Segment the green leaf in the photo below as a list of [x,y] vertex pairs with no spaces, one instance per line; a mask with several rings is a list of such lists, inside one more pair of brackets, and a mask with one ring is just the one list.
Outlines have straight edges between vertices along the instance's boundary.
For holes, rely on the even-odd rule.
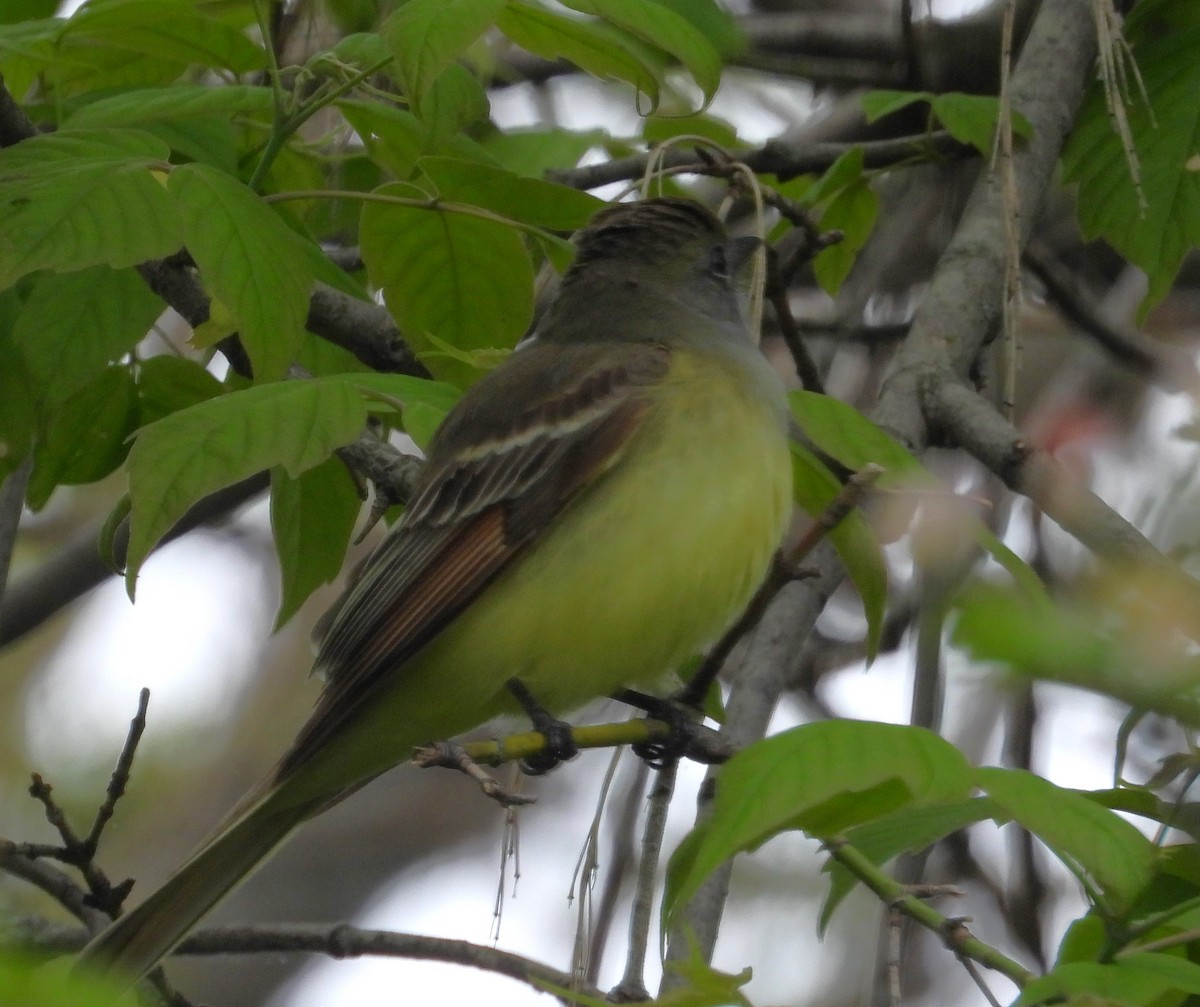
[[342,101],[337,104],[347,120],[362,139],[372,159],[402,180],[409,177],[418,158],[425,154],[438,152],[469,159],[486,160],[488,156],[479,145],[458,133],[442,143],[434,143],[429,128],[411,113],[376,103]]
[[877,486],[911,486],[915,484],[931,484],[934,480],[903,445],[851,406],[831,396],[803,390],[788,393],[791,411],[799,426],[816,447],[852,471],[858,471],[871,463],[885,469]]
[[206,165],[190,164],[172,171],[168,187],[178,200],[182,214],[187,247],[199,266],[203,280],[236,318],[239,334],[252,362],[257,380],[269,380],[281,376],[293,361],[304,331],[313,276],[305,243],[260,198],[235,179]]
[[73,970],[70,962],[62,960],[48,964],[44,955],[26,957],[7,947],[0,955],[0,1007],[110,1007],[136,1007],[139,998],[135,992],[123,992],[123,985],[108,975],[92,971],[82,977]]
[[562,0],[566,6],[601,18],[671,55],[689,71],[703,92],[705,107],[711,101],[720,83],[722,67],[721,57],[706,37],[685,17],[655,0]]
[[814,273],[822,289],[831,296],[835,295],[852,268],[859,252],[865,245],[873,229],[879,208],[878,196],[864,178],[844,188],[829,201],[821,215],[820,224],[822,230],[839,230],[843,232],[842,240],[823,249],[813,260]]
[[488,28],[494,23],[504,8],[506,0],[409,0],[384,22],[380,30],[397,59],[400,75],[410,100],[419,110],[426,92],[449,65]]
[[283,626],[318,587],[333,580],[341,570],[361,503],[354,482],[344,464],[337,457],[330,459],[292,479],[279,469],[272,469],[271,522],[281,569],[282,587],[280,605],[275,622],[275,630]]
[[[974,798],[945,804],[921,805],[901,809],[878,820],[854,827],[846,831],[845,838],[853,847],[877,865],[882,865],[902,853],[919,851],[960,830],[997,814],[997,806],[987,799]],[[830,879],[830,890],[821,911],[818,927],[820,932],[824,933],[837,907],[858,883],[858,878],[838,862],[830,860],[826,866]]]
[[[419,353],[438,349],[438,339],[464,351],[512,348],[528,328],[533,309],[533,270],[530,256],[519,234],[504,224],[457,213],[372,202],[364,204],[360,228],[361,249],[373,285],[383,290],[388,306],[409,343]],[[480,373],[459,360],[431,356],[429,363],[435,376],[467,384]],[[402,186],[385,186],[376,192],[408,195],[409,190]]]
[[[985,156],[990,156],[994,147],[995,137],[1000,111],[1000,103],[998,97],[951,92],[939,95],[933,99],[932,108],[936,117],[953,137],[961,142],[972,146]],[[1033,134],[1032,125],[1026,117],[1014,109],[1012,113],[1012,127],[1014,135],[1028,138]]]
[[234,139],[234,123],[245,117],[265,122],[272,116],[272,98],[268,88],[243,85],[207,86],[177,83],[168,87],[133,90],[92,100],[92,95],[84,96],[88,103],[77,107],[64,122],[71,128],[97,128],[105,126],[136,127],[151,133],[188,158],[210,163],[232,174],[237,170],[237,152]]
[[420,171],[433,183],[442,200],[466,203],[485,208],[510,218],[553,230],[573,231],[583,226],[594,214],[609,204],[580,190],[533,178],[523,178],[503,169],[482,162],[440,157],[424,157],[419,162]]
[[745,41],[733,15],[713,0],[655,0],[659,5],[668,8],[686,19],[699,30],[720,55],[726,58],[742,51],[745,47]]
[[127,461],[132,506],[126,585],[132,596],[139,568],[154,546],[192,504],[208,494],[262,471],[281,465],[293,478],[324,461],[337,448],[350,442],[363,430],[367,412],[359,393],[345,378],[334,377],[260,385],[218,397],[173,413],[139,431]]
[[155,175],[166,167],[167,147],[159,140],[139,131],[103,130],[63,130],[53,134],[35,136],[0,152],[0,289],[11,285],[20,277],[43,267],[66,273],[102,263],[118,268],[175,253],[183,242],[177,207]]
[[137,368],[137,392],[139,404],[139,426],[145,426],[158,420],[169,414],[225,393],[221,383],[201,365],[191,360],[165,354],[140,361]]
[[1112,127],[1100,85],[1094,85],[1063,153],[1064,180],[1078,184],[1077,212],[1085,238],[1102,237],[1150,276],[1150,288],[1140,310],[1142,316],[1167,293],[1187,252],[1200,244],[1200,105],[1194,98],[1200,91],[1200,60],[1195,59],[1200,43],[1200,25],[1176,29],[1138,45],[1135,55],[1150,99],[1150,109],[1136,95],[1126,108],[1140,166],[1142,190],[1149,207],[1143,211],[1129,174],[1121,144]]
[[600,130],[574,131],[563,129],[517,129],[510,131],[498,132],[482,141],[484,149],[503,167],[519,175],[540,179],[551,169],[561,170],[576,166],[587,151],[606,142],[607,134]]
[[691,135],[702,136],[725,148],[735,148],[742,145],[735,125],[721,118],[705,113],[684,115],[661,115],[647,116],[642,119],[642,137],[649,144],[654,145],[676,136]]
[[860,100],[868,123],[873,123],[879,119],[919,102],[930,103],[935,96],[930,92],[923,91],[919,92],[881,89],[869,91],[861,95]]
[[397,374],[364,372],[343,375],[339,377],[364,394],[369,400],[390,402],[405,410],[417,405],[426,406],[444,415],[456,404],[462,394],[459,388],[449,383]]
[[12,472],[29,453],[36,428],[37,413],[34,384],[28,374],[23,356],[13,344],[12,335],[15,317],[19,316],[21,302],[16,290],[0,291],[0,375],[4,375],[4,390],[0,397],[0,480]]
[[801,199],[805,205],[815,207],[827,201],[844,188],[858,183],[863,178],[864,164],[864,155],[861,148],[855,147],[840,155],[837,159],[815,183],[805,184],[803,194],[797,194],[796,198]]
[[1009,816],[1042,841],[1093,892],[1102,900],[1100,907],[1105,913],[1121,913],[1148,884],[1154,866],[1155,848],[1133,825],[1079,793],[1061,788],[1034,774],[1014,769],[983,768],[976,771],[976,782]]
[[44,71],[52,90],[61,96],[108,89],[161,85],[176,80],[189,66],[203,66],[243,75],[265,67],[265,53],[228,19],[208,16],[199,5],[173,0],[116,0],[88,3],[63,25],[55,40],[54,56],[60,57]]
[[1113,964],[1102,964],[1091,962],[1073,962],[1058,966],[1048,974],[1035,979],[1025,986],[1013,1007],[1022,1007],[1065,999],[1070,1003],[1092,1001],[1099,997],[1106,1002],[1134,1007],[1147,1007],[1169,994],[1200,993],[1200,966],[1184,959],[1164,954],[1140,954],[1124,958]]
[[[860,595],[868,625],[867,642],[868,657],[872,659],[878,651],[887,596],[887,569],[881,549],[860,511],[853,509],[828,535]],[[841,484],[817,457],[794,441],[791,445],[793,465],[793,489],[796,502],[811,516],[818,517],[837,496],[841,489]]]
[[1032,604],[1051,608],[1053,603],[1046,586],[1033,568],[979,522],[976,528],[976,539],[980,546],[1012,577],[1014,582],[1025,594]]
[[1044,594],[980,583],[968,587],[957,599],[959,610],[952,639],[978,661],[1000,661],[1023,675],[1075,685],[1111,695],[1137,708],[1157,711],[1192,725],[1200,724],[1200,703],[1195,688],[1200,679],[1200,662],[1186,652],[1172,648],[1167,640],[1162,647],[1149,648],[1141,635],[1115,631],[1111,613],[1075,602],[1048,604]]
[[447,141],[463,127],[488,118],[490,106],[485,89],[477,77],[461,65],[451,63],[423,94],[416,111],[426,131],[426,145],[433,150]]
[[[956,140],[974,147],[986,156],[992,152],[1000,108],[998,97],[951,92],[937,95],[930,92],[879,90],[864,94],[861,100],[869,123],[918,102],[930,104],[933,115]],[[1032,125],[1024,115],[1014,109],[1012,118],[1014,134],[1027,138],[1032,136]]]
[[1103,953],[1108,941],[1108,931],[1104,920],[1098,915],[1088,913],[1074,921],[1068,928],[1059,946],[1055,964],[1059,966],[1073,962],[1081,962],[1096,961]]
[[961,801],[969,796],[972,784],[970,766],[956,748],[933,733],[920,728],[842,720],[805,725],[765,739],[736,754],[721,770],[710,819],[692,831],[669,861],[663,909],[665,919],[684,906],[715,867],[739,852],[755,849],[782,831],[800,829],[817,838],[831,838],[851,826],[882,817],[906,806]]
[[519,0],[510,0],[497,19],[497,25],[513,42],[532,53],[549,59],[564,58],[597,78],[626,80],[648,96],[653,110],[658,103],[662,70],[647,58],[646,54],[632,46],[616,31],[603,24],[570,18]]
[[14,330],[14,341],[23,356],[37,396],[45,407],[52,407],[84,386],[108,363],[116,361],[140,342],[165,308],[134,270],[115,271],[103,265],[72,273],[40,275],[34,280]]
[[14,23],[37,18],[49,18],[56,12],[59,6],[59,0],[7,0],[6,4],[0,10],[0,24],[9,23]]
[[227,84],[219,87],[178,83],[166,88],[137,89],[91,100],[77,107],[63,122],[63,127],[73,129],[108,127],[138,128],[153,124],[216,116],[233,116],[244,114],[262,118],[269,117],[272,111],[271,91],[266,87],[235,84]]
[[58,485],[78,485],[94,482],[110,474],[122,463],[129,449],[127,441],[137,422],[137,401],[134,380],[127,367],[113,366],[102,371],[84,387],[61,403],[36,446],[34,466],[26,492],[26,499],[31,509],[40,510]]

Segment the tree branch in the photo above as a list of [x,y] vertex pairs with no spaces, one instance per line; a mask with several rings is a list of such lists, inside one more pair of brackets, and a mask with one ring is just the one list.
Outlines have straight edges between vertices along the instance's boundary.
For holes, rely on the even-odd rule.
[[1191,353],[1177,347],[1162,346],[1135,330],[1119,329],[1107,323],[1094,309],[1090,299],[1079,289],[1074,277],[1044,242],[1034,239],[1026,248],[1023,256],[1025,264],[1043,285],[1049,298],[1064,316],[1105,350],[1119,364],[1155,382],[1170,391],[1194,390],[1200,383],[1200,376]]
[[[854,144],[825,142],[796,145],[780,140],[772,140],[758,148],[744,150],[732,149],[724,152],[727,159],[747,164],[754,172],[774,174],[784,181],[802,174],[823,172],[845,153],[855,148],[863,150],[865,168],[881,168],[920,158],[969,156],[974,150],[960,143],[943,130],[930,133]],[[563,171],[551,171],[546,174],[551,180],[580,189],[590,189],[615,182],[639,178],[644,174],[650,159],[647,153]],[[662,168],[691,168],[698,174],[712,174],[712,166],[684,148],[672,147],[659,162]]]
[[[922,411],[919,387],[926,375],[948,371],[966,380],[986,344],[999,330],[1003,307],[1005,267],[1005,202],[1001,180],[984,172],[977,183],[962,218],[916,312],[909,335],[898,351],[891,371],[883,385],[873,418],[898,435],[919,454],[928,442],[927,423]],[[1054,172],[1060,151],[1094,70],[1096,47],[1090,0],[1047,0],[1041,6],[1020,57],[1012,81],[1013,104],[1033,125],[1032,137],[1014,152],[1013,170],[1019,195],[1020,239],[1025,244]]]

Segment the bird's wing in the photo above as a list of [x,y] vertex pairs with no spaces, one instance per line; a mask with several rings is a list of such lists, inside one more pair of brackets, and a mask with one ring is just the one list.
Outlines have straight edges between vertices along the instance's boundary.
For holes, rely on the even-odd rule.
[[618,462],[649,408],[647,390],[662,381],[671,363],[668,349],[652,344],[531,345],[472,389],[438,431],[418,487],[402,522],[379,546],[348,593],[320,647],[316,665],[328,678],[313,714],[276,772],[277,781],[305,762],[349,719],[379,683],[398,671],[528,547],[584,487]]

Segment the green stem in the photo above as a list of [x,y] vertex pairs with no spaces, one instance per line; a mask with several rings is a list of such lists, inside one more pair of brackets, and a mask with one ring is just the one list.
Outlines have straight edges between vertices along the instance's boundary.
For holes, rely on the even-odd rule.
[[267,202],[277,202],[307,199],[352,199],[367,202],[375,202],[433,211],[442,211],[475,217],[504,225],[540,238],[546,237],[546,232],[535,225],[501,215],[481,207],[444,201],[433,197],[418,198],[397,196],[376,192],[363,192],[340,190],[299,190],[266,195],[262,198]]
[[254,7],[268,60],[268,75],[271,83],[274,111],[271,132],[248,185],[254,192],[258,190],[276,158],[299,128],[313,115],[351,90],[392,61],[392,56],[381,59],[331,89],[318,91],[307,103],[303,103],[289,114],[287,110],[287,95],[282,86],[280,71],[272,42],[268,20],[261,0],[254,0]]
[[1004,975],[1020,988],[1036,978],[1035,974],[990,945],[973,936],[962,921],[943,915],[887,874],[860,851],[843,840],[835,839],[825,845],[831,857],[846,868],[890,907],[942,937],[945,945],[961,957],[965,957]]

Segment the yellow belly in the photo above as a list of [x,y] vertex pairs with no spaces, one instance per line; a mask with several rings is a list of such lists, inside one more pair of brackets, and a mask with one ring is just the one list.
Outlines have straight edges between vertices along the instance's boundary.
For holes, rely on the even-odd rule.
[[407,758],[413,744],[457,734],[513,707],[504,683],[517,676],[544,707],[561,713],[624,685],[654,682],[712,643],[740,614],[765,576],[790,516],[791,464],[778,405],[750,395],[746,377],[718,357],[691,355],[675,361],[651,411],[621,461],[564,512],[549,531],[418,656],[398,672],[357,724],[329,743],[322,770],[300,770],[299,790],[336,788],[339,775],[369,776]]

